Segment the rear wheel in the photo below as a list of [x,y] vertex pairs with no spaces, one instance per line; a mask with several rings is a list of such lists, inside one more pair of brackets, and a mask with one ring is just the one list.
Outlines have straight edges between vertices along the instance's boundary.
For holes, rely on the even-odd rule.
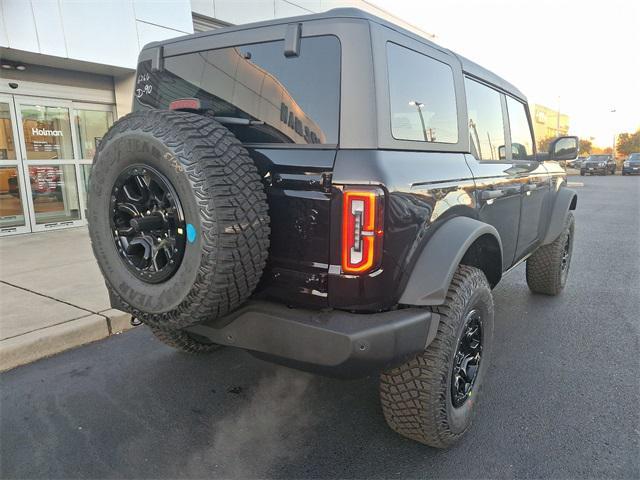
[[268,255],[269,220],[265,193],[257,170],[247,152],[229,130],[211,119],[185,112],[153,110],[133,113],[116,122],[102,140],[94,161],[91,178],[88,211],[89,228],[93,249],[115,306],[158,330],[173,331],[227,314],[247,299],[259,281]]
[[567,281],[573,250],[574,228],[575,223],[573,213],[569,211],[565,223],[565,227],[561,234],[552,243],[539,247],[537,251],[527,259],[526,266],[526,279],[531,292],[554,296],[560,293],[565,286]]
[[401,366],[382,373],[380,385],[381,404],[387,424],[399,434],[430,446],[440,448],[448,447],[460,439],[470,428],[475,411],[482,382],[489,364],[493,338],[494,308],[490,287],[484,273],[477,268],[461,265],[455,273],[444,305],[432,309],[441,316],[436,337],[423,353]]

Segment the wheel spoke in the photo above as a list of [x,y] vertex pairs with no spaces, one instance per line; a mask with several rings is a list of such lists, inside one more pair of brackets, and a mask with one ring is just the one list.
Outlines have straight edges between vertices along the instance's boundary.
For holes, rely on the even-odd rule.
[[126,203],[121,203],[117,204],[116,208],[119,212],[130,215],[132,217],[137,217],[141,216],[141,214],[137,206],[132,203],[128,202],[124,202]]

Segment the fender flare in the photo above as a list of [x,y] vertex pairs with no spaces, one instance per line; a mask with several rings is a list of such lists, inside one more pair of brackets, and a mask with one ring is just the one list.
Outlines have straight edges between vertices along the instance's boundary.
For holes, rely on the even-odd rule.
[[577,203],[577,193],[575,190],[563,187],[556,193],[549,220],[547,231],[542,243],[544,245],[551,243],[562,233],[565,225],[567,216],[570,210],[575,210]]
[[499,270],[502,274],[502,246],[499,234],[493,226],[469,217],[456,217],[447,221],[436,231],[420,253],[399,301],[400,304],[422,306],[433,306],[445,303],[447,293],[456,269],[471,246],[482,236],[489,235],[495,239],[499,248]]

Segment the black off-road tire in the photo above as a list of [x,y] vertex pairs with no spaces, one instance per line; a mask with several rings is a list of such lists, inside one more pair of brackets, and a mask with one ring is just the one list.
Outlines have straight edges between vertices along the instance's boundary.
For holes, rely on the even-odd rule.
[[[93,250],[106,282],[113,304],[148,325],[160,330],[174,331],[225,315],[241,305],[253,292],[262,274],[268,256],[269,240],[269,218],[265,192],[257,169],[244,147],[227,128],[209,118],[187,112],[153,110],[131,113],[115,123],[102,140],[95,157],[91,176],[88,209],[89,228]],[[179,200],[187,223],[194,233],[191,241],[186,242],[180,265],[173,275],[160,283],[148,283],[137,277],[120,256],[110,223],[112,190],[120,173],[139,165],[153,168],[167,179]]]
[[569,271],[573,249],[574,229],[575,222],[573,212],[568,212],[563,231],[552,243],[539,247],[537,251],[526,260],[526,279],[530,290],[535,293],[553,296],[558,295],[565,287]]
[[[469,429],[476,409],[479,392],[489,364],[493,340],[494,306],[490,286],[483,272],[477,268],[460,265],[455,273],[444,305],[431,309],[441,316],[436,337],[423,353],[399,367],[381,373],[380,394],[383,412],[388,425],[399,434],[432,447],[445,448],[460,440]],[[482,354],[477,375],[471,389],[471,394],[460,407],[454,407],[452,397],[452,375],[455,357],[459,342],[465,332],[466,318],[473,310],[480,311],[482,320]]]
[[171,331],[158,329],[151,327],[151,331],[158,340],[168,346],[183,352],[191,354],[208,354],[221,349],[221,345],[210,342],[205,338],[197,336],[182,330],[175,330]]

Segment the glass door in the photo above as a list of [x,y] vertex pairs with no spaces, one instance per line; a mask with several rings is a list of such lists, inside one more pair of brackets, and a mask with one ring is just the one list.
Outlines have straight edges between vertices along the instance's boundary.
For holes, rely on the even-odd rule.
[[24,179],[25,175],[19,153],[18,140],[18,125],[11,95],[0,95],[0,236],[21,233],[27,233],[31,231],[30,226],[28,205]]
[[80,180],[80,194],[83,213],[86,208],[89,180],[94,155],[104,135],[111,126],[113,122],[113,107],[109,105],[104,105],[73,102],[74,112],[74,121],[78,146],[77,152],[78,164],[78,176]]
[[25,173],[31,193],[28,197],[32,231],[41,231],[79,225],[83,224],[78,185],[78,175],[74,152],[75,137],[76,133],[71,124],[72,106],[71,102],[60,101],[30,97],[15,97],[15,104],[22,146],[22,157]]
[[113,106],[57,100],[47,98],[0,95],[0,235],[41,231],[86,224],[85,212],[87,202],[88,182],[93,157],[102,138],[113,122]]

